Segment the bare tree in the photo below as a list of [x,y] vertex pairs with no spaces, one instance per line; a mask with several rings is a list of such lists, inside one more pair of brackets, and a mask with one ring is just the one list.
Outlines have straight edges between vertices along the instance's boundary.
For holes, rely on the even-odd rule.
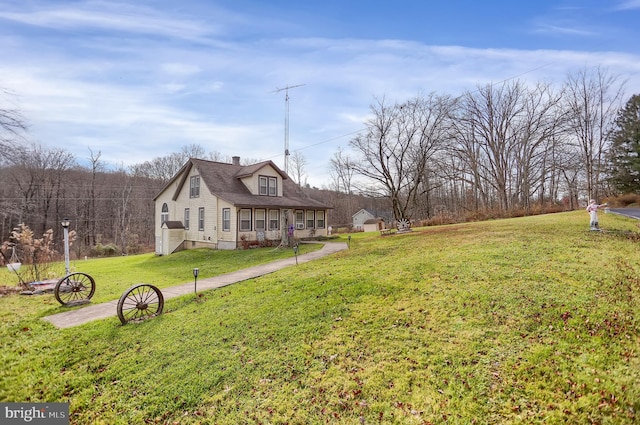
[[32,228],[39,228],[43,232],[53,226],[53,221],[60,221],[62,212],[64,193],[64,183],[68,172],[76,165],[74,156],[65,150],[57,148],[50,149],[33,143],[29,149],[22,150],[19,156],[14,156],[13,179],[13,184],[19,192],[21,197],[21,209],[18,223],[30,223]]
[[18,108],[14,106],[4,107],[1,103],[12,103],[8,98],[12,95],[5,89],[0,89],[0,96],[7,98],[0,103],[0,164],[6,161],[11,161],[12,157],[17,147],[16,139],[23,139],[23,133],[27,127],[23,116]]
[[[330,160],[330,175],[332,179],[331,189],[335,192],[335,198],[333,202],[334,208],[340,206],[334,210],[334,216],[339,220],[338,223],[347,223],[355,212],[353,198],[354,194],[353,179],[356,172],[354,161],[342,148],[338,148],[338,150]],[[339,215],[344,210],[344,217]]]
[[549,84],[538,83],[533,89],[528,89],[522,99],[523,107],[514,153],[515,167],[513,200],[515,205],[524,207],[528,212],[536,194],[540,196],[538,200],[541,204],[544,202],[545,190],[547,183],[549,159],[554,152],[556,137],[560,131],[560,125],[563,119],[558,107],[561,100],[561,93],[554,93]]
[[530,208],[532,201],[536,195],[544,195],[549,159],[549,148],[558,132],[560,119],[557,108],[562,95],[553,92],[548,84],[538,84],[531,90],[518,81],[497,85],[488,85],[466,93],[462,96],[454,125],[456,141],[453,152],[458,155],[466,180],[473,189],[476,207],[490,207],[494,202],[502,212],[515,207]]
[[560,178],[559,167],[561,163],[559,153],[563,124],[567,118],[561,107],[562,92],[555,92],[549,84],[539,83],[531,88],[518,81],[479,87],[476,91],[464,93],[461,97],[452,120],[455,143],[451,146],[448,173],[451,184],[458,182],[455,196],[460,199],[464,208],[475,212],[496,208],[503,213],[519,207],[530,211],[533,201],[543,205],[546,198],[557,195]]
[[366,122],[367,131],[351,140],[350,145],[360,156],[359,161],[354,164],[354,169],[374,184],[369,189],[387,196],[391,201],[394,218],[398,221],[411,219],[425,176],[425,170],[429,162],[439,150],[444,148],[447,138],[447,122],[452,102],[450,98],[430,94],[427,98],[419,96],[401,104],[386,105],[383,100],[371,106],[373,117]]
[[182,167],[190,158],[205,158],[205,151],[202,146],[195,144],[183,146],[179,152],[175,152],[165,156],[155,158],[151,160],[134,166],[136,175],[159,180],[163,184],[169,181]]
[[136,169],[134,168],[127,170],[122,167],[117,171],[121,178],[121,186],[118,192],[118,197],[116,200],[115,216],[117,221],[115,223],[115,232],[114,239],[119,241],[122,252],[124,255],[126,252],[127,242],[127,238],[131,221],[131,213],[132,193],[134,189],[134,182],[136,178]]
[[481,168],[480,177],[486,180],[492,188],[498,203],[500,210],[505,211],[509,209],[511,203],[512,185],[512,172],[515,168],[515,152],[518,147],[518,136],[521,130],[520,115],[524,113],[523,98],[525,94],[525,87],[519,82],[505,83],[498,86],[490,85],[480,87],[474,92],[466,92],[463,96],[461,103],[462,113],[462,120],[469,120],[465,123],[471,134],[471,140],[478,145],[481,158],[478,164]]
[[455,109],[455,115],[451,118],[453,135],[456,142],[449,147],[450,154],[448,163],[444,169],[444,173],[452,183],[453,195],[459,199],[463,209],[477,212],[482,209],[487,208],[489,204],[489,192],[484,174],[485,164],[485,158],[476,134],[474,125],[473,112],[462,105]]
[[223,156],[220,152],[216,151],[211,151],[208,156],[208,160],[216,162],[223,162],[230,163],[232,159],[228,157]]
[[565,87],[566,91],[565,104],[568,116],[567,129],[580,153],[582,159],[587,198],[598,199],[601,195],[606,167],[606,153],[610,132],[621,104],[623,93],[624,82],[619,82],[619,78],[610,74],[604,69],[598,67],[579,71],[576,75],[569,75],[566,80]]
[[305,166],[307,165],[307,161],[302,154],[298,151],[294,151],[293,155],[291,155],[290,162],[291,169],[292,173],[292,177],[293,181],[301,187],[306,183],[306,177]]
[[353,180],[355,172],[355,165],[353,160],[340,146],[337,151],[330,160],[330,173],[332,181],[332,186],[333,190],[347,194],[351,194],[353,190]]
[[137,174],[160,181],[163,184],[167,183],[180,169],[185,163],[188,157],[179,153],[173,153],[169,155],[161,157],[157,157],[151,160],[135,166]]
[[98,172],[103,171],[104,166],[100,160],[101,154],[100,150],[96,155],[91,149],[89,149],[90,153],[91,173],[91,181],[89,191],[89,199],[87,205],[86,215],[84,217],[86,233],[85,240],[87,246],[93,246],[96,242],[97,227],[96,200],[96,193]]
[[204,158],[205,154],[205,149],[201,145],[195,144],[189,144],[191,145],[186,145],[181,148],[180,154],[183,158],[183,162],[190,158]]
[[564,142],[560,144],[557,149],[557,158],[558,168],[565,187],[566,193],[565,198],[567,203],[567,207],[572,210],[579,207],[580,177],[583,167],[583,162],[579,151],[572,144]]

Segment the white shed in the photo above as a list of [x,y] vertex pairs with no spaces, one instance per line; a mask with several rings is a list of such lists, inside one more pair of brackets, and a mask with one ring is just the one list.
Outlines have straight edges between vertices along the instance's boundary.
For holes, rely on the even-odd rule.
[[373,219],[377,218],[372,213],[365,209],[360,209],[359,211],[352,215],[353,229],[362,231],[367,220]]

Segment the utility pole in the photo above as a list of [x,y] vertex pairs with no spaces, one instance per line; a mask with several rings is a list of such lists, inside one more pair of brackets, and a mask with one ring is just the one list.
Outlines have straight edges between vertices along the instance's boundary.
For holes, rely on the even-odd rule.
[[285,174],[288,174],[288,165],[290,152],[289,151],[289,99],[288,90],[306,85],[307,84],[297,84],[299,85],[287,86],[283,88],[278,88],[271,93],[279,93],[285,90],[285,118],[284,127],[285,125],[284,134],[284,170]]

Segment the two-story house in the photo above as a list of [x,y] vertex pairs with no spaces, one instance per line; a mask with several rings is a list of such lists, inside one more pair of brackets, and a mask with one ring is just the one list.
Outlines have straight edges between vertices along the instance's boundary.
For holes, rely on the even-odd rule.
[[327,235],[327,214],[329,207],[318,201],[306,197],[300,188],[270,160],[246,166],[240,165],[240,157],[233,157],[233,163],[224,163],[192,158],[187,162],[154,199],[156,208],[155,219],[156,255],[167,255],[178,250],[205,247],[220,249],[236,249],[243,241],[282,241],[284,236],[297,238]]
[[373,213],[365,209],[361,209],[352,215],[352,225],[354,230],[362,231],[365,230],[365,223],[369,220],[377,218]]

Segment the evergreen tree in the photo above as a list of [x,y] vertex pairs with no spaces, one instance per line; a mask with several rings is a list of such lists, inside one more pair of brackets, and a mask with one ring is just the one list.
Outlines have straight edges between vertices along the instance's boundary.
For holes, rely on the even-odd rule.
[[625,106],[619,111],[618,116],[615,122],[615,128],[612,134],[612,143],[610,153],[610,159],[612,167],[611,174],[611,180],[615,188],[623,193],[640,193],[640,95],[635,94],[631,97]]

